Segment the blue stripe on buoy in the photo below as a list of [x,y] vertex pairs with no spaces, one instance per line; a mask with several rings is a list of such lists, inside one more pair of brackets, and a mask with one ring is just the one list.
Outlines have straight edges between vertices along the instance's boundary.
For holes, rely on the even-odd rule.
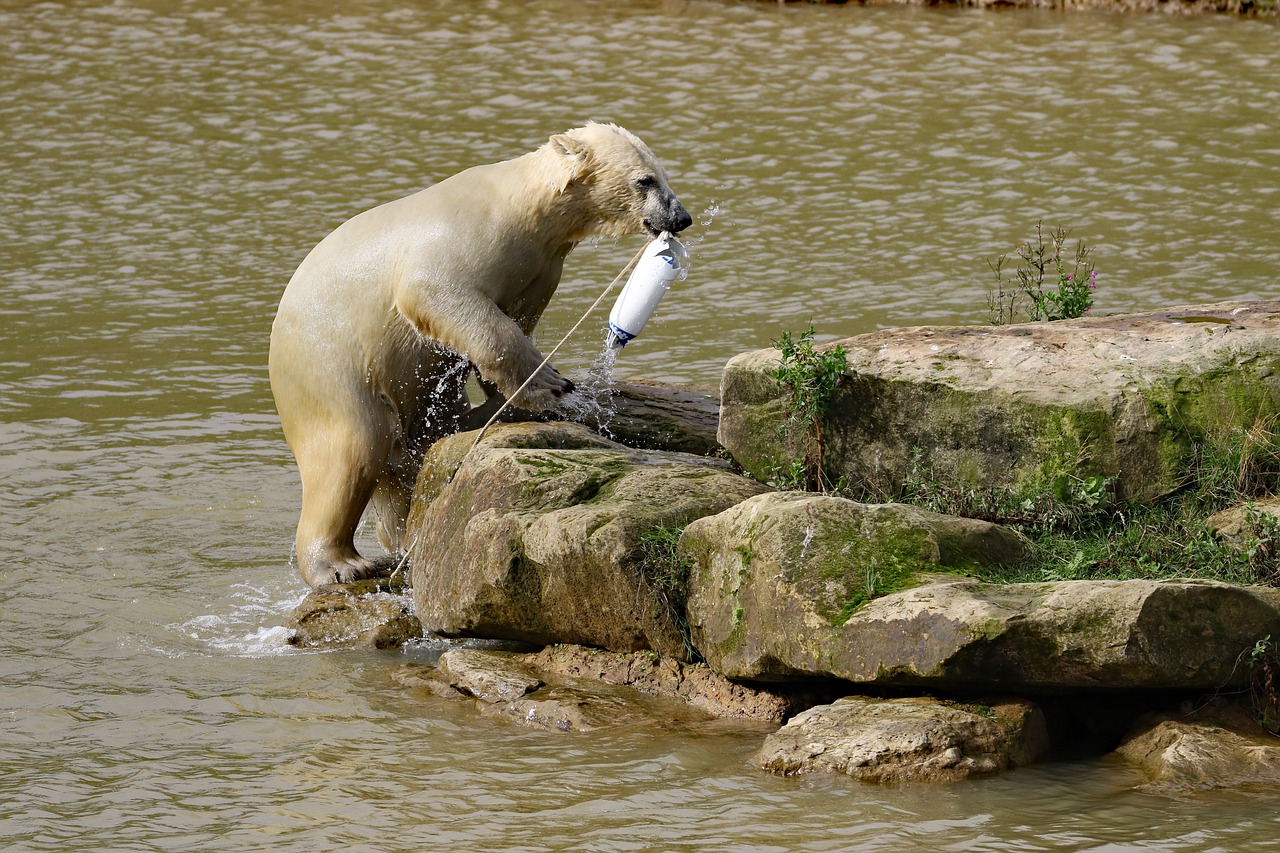
[[626,343],[637,336],[628,332],[611,322],[609,326],[608,346],[624,347]]

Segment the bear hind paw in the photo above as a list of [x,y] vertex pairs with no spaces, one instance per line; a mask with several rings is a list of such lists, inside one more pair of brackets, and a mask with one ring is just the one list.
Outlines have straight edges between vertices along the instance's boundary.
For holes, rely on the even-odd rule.
[[344,584],[366,579],[389,576],[396,563],[388,560],[370,560],[357,555],[315,560],[303,569],[304,580],[314,588],[331,584]]

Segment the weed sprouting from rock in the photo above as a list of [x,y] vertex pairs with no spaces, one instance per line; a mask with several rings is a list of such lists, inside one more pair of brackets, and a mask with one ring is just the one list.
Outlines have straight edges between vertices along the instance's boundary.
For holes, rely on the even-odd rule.
[[775,479],[778,486],[827,492],[829,484],[824,469],[825,448],[822,421],[834,392],[849,371],[846,350],[841,345],[821,350],[815,348],[813,340],[815,329],[811,326],[796,339],[785,330],[775,345],[781,352],[780,363],[770,374],[786,394],[784,401],[785,419],[782,437],[799,450],[799,457],[780,467]]
[[1273,734],[1280,734],[1280,669],[1280,650],[1269,634],[1257,641],[1246,657],[1249,679],[1250,693],[1255,715],[1262,726]]
[[680,632],[689,660],[695,660],[698,656],[690,637],[686,608],[688,593],[688,580],[692,566],[691,561],[678,553],[678,544],[684,528],[659,526],[643,531],[638,543],[641,571],[658,603],[667,613]]
[[1078,318],[1086,315],[1093,306],[1098,274],[1089,258],[1091,250],[1083,241],[1078,241],[1073,257],[1067,253],[1066,245],[1069,231],[1060,227],[1049,234],[1047,243],[1041,222],[1036,222],[1034,243],[1028,240],[1016,248],[1019,263],[1011,279],[1006,280],[1003,270],[1009,256],[1002,255],[988,263],[996,277],[995,288],[988,294],[989,322],[994,325]]

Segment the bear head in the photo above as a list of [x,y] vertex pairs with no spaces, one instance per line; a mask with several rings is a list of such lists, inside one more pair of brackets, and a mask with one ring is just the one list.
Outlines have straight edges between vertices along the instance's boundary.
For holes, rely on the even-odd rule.
[[621,236],[629,234],[648,233],[655,236],[665,231],[675,234],[692,225],[691,217],[670,188],[665,171],[642,140],[618,125],[593,123],[552,136],[543,148],[559,160],[556,181],[560,192],[574,197],[574,208],[583,218],[583,236]]

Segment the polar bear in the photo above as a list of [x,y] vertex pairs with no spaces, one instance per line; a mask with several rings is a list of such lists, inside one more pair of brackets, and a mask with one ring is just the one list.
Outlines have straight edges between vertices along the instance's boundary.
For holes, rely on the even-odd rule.
[[[426,446],[448,433],[477,425],[506,398],[526,409],[551,409],[574,385],[548,364],[529,337],[559,283],[565,256],[584,237],[683,231],[692,220],[670,188],[664,170],[641,139],[617,125],[593,123],[553,136],[537,150],[507,161],[470,168],[419,192],[359,214],[328,235],[306,257],[285,288],[272,329],[269,359],[270,383],[288,445],[297,460],[302,482],[302,507],[296,535],[296,555],[303,578],[312,586],[373,576],[386,570],[358,553],[352,537],[370,502],[378,518],[378,537],[393,555],[401,551],[409,499]],[[474,410],[467,401],[464,384],[473,368],[491,399]]]

